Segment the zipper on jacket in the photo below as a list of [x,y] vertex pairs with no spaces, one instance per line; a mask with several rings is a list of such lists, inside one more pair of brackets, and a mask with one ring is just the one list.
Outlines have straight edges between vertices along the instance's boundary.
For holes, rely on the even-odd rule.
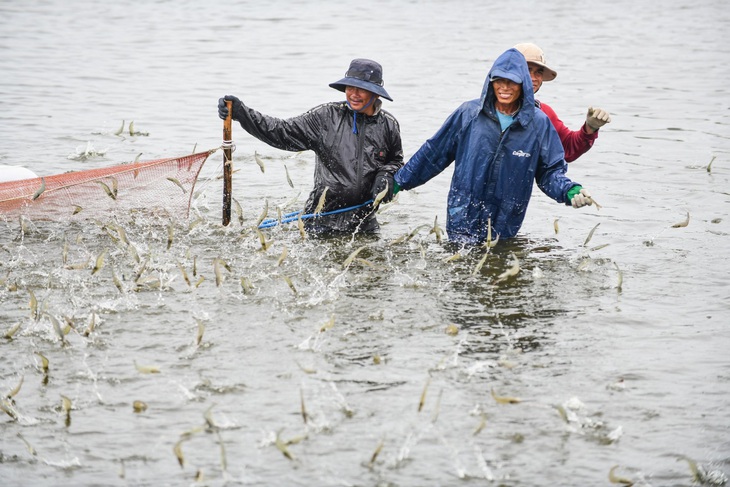
[[365,121],[365,115],[362,115],[362,122],[359,130],[356,135],[358,137],[357,148],[357,178],[358,186],[361,191],[362,187],[363,181],[362,174],[362,169],[364,164],[363,147],[365,135],[366,128],[368,124]]
[[[503,145],[504,137],[511,131],[512,123],[505,131],[500,133],[499,143],[495,151],[495,155],[491,162],[489,170],[488,178],[489,182],[486,189],[486,195],[493,195],[495,191],[496,185],[496,178],[495,176],[498,172],[498,165],[501,167],[503,160],[499,160],[499,162],[496,161],[500,156]],[[513,124],[515,123],[513,120]]]

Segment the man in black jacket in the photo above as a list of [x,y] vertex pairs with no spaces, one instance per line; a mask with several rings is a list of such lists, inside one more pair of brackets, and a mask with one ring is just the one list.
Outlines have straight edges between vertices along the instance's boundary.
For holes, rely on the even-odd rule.
[[[393,175],[403,164],[403,153],[398,121],[381,107],[381,97],[393,101],[383,87],[381,64],[367,59],[353,59],[345,77],[329,86],[345,93],[346,101],[321,104],[301,115],[288,119],[270,117],[248,107],[235,96],[227,95],[219,100],[218,108],[219,116],[224,119],[228,116],[226,101],[232,101],[232,118],[254,137],[278,149],[293,151],[313,150],[316,154],[314,180],[314,186],[305,206],[304,213],[313,213],[323,192],[327,189],[323,213],[361,204],[374,197],[387,187],[389,191],[383,203],[392,198]],[[365,233],[378,233],[379,226],[371,206],[367,205],[354,211],[339,213],[306,220],[305,226],[309,232],[318,233],[360,232]]]

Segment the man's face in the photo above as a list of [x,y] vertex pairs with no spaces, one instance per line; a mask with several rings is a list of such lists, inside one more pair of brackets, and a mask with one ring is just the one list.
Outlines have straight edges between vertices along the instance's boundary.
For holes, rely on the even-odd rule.
[[[373,93],[359,87],[346,86],[345,90],[346,98],[353,110],[358,112],[370,103],[373,98],[378,96]],[[375,110],[372,104],[363,112],[368,115],[372,115]]]
[[528,66],[532,82],[533,88],[534,93],[537,93],[541,86],[543,82],[544,72],[544,68],[536,64],[528,62]]
[[493,81],[492,82],[493,89],[495,93],[497,103],[505,105],[510,105],[517,102],[521,94],[521,85],[505,78],[500,78]]

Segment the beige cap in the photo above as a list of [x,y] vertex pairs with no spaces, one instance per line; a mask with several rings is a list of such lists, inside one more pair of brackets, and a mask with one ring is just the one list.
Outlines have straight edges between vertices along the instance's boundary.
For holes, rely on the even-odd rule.
[[555,79],[557,75],[557,72],[547,66],[543,50],[538,46],[532,43],[521,43],[515,45],[514,48],[521,52],[529,63],[533,63],[544,68],[543,81],[550,81]]

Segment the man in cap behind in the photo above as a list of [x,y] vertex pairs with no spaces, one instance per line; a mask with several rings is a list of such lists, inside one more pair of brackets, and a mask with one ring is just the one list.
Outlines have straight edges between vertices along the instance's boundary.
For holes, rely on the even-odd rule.
[[478,244],[488,240],[488,227],[492,229],[491,239],[514,237],[520,229],[526,213],[534,182],[548,196],[556,201],[576,208],[592,204],[589,192],[566,176],[567,167],[562,146],[557,134],[546,115],[535,108],[531,79],[524,56],[513,47],[500,55],[491,68],[484,84],[480,98],[464,103],[451,114],[436,133],[429,139],[395,175],[396,189],[408,190],[423,184],[440,173],[453,162],[455,163],[447,204],[447,232],[450,241],[467,244]]
[[[322,213],[359,205],[374,197],[387,187],[389,191],[383,202],[390,200],[393,194],[393,175],[403,164],[403,153],[399,125],[393,116],[381,108],[381,98],[392,99],[383,86],[382,68],[380,64],[368,59],[353,59],[344,78],[328,85],[345,93],[345,101],[321,104],[301,115],[288,119],[270,117],[248,107],[235,96],[229,95],[219,99],[218,110],[220,118],[225,119],[229,113],[225,101],[232,101],[232,117],[251,135],[276,148],[289,151],[313,150],[316,155],[313,187],[304,210],[305,215],[313,213],[326,189],[325,204]],[[305,226],[308,232],[319,234],[348,233],[378,233],[379,226],[370,205],[350,211],[305,220]]]
[[[571,131],[558,117],[552,108],[536,99],[535,105],[542,110],[548,117],[557,131],[565,151],[565,158],[567,162],[572,162],[585,153],[591,148],[598,135],[598,131],[602,126],[611,121],[609,113],[602,109],[589,107],[585,123],[578,131]],[[534,93],[536,94],[544,81],[553,81],[557,76],[557,72],[547,66],[543,49],[532,43],[521,43],[513,46],[525,56],[530,73]]]

